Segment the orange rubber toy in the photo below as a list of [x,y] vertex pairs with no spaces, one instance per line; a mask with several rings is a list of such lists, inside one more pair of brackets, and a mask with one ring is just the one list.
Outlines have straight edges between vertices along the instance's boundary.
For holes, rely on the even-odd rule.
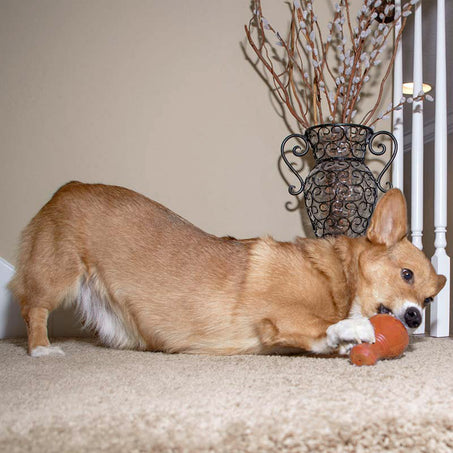
[[402,355],[409,343],[409,336],[405,327],[398,319],[393,316],[386,314],[379,314],[370,318],[370,322],[374,326],[376,342],[372,344],[366,343],[359,344],[353,347],[350,354],[350,359],[352,363],[358,366],[367,365],[374,365],[379,359],[396,358]]

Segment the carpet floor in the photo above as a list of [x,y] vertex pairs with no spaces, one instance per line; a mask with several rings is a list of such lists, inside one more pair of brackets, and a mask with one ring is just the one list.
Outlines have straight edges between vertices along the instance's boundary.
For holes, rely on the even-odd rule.
[[34,359],[26,355],[24,339],[0,341],[0,451],[5,453],[26,452],[206,452],[381,452],[453,452],[453,338],[438,339],[414,337],[404,356],[396,360],[382,361],[372,367],[355,367],[346,358],[324,358],[305,356],[239,356],[227,357],[153,353],[107,349],[85,339],[56,339],[53,344],[60,345],[67,355]]

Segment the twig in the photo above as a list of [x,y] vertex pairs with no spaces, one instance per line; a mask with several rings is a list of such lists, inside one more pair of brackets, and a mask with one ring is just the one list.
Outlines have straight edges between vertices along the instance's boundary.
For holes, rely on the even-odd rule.
[[[389,76],[396,57],[396,47],[400,41],[407,18],[417,0],[411,0],[402,7],[399,17],[395,17],[392,25],[383,25],[373,21],[379,14],[375,1],[363,0],[361,8],[357,15],[358,24],[354,29],[350,0],[340,0],[340,4],[336,4],[332,22],[329,22],[329,33],[325,42],[313,8],[314,0],[294,0],[290,7],[291,17],[290,27],[284,39],[264,17],[260,0],[253,0],[253,15],[248,26],[244,27],[248,41],[263,66],[263,74],[268,73],[277,97],[302,127],[308,127],[314,123],[324,122],[324,110],[327,106],[330,121],[351,122],[356,112],[360,99],[360,94],[378,63],[377,59],[387,44],[388,36],[393,35],[396,22],[401,19],[400,30],[394,40],[395,47],[385,72],[381,80],[375,103],[362,119],[362,124],[373,124],[381,118],[373,119],[382,101],[385,84]],[[331,49],[341,62],[336,69],[329,62]],[[400,107],[401,104],[390,106],[383,116]],[[392,5],[386,5],[383,14],[388,14],[392,9]],[[257,42],[252,36],[253,27],[257,32]],[[345,26],[348,31],[350,44],[344,32]],[[277,41],[272,42],[267,38],[273,35]]]

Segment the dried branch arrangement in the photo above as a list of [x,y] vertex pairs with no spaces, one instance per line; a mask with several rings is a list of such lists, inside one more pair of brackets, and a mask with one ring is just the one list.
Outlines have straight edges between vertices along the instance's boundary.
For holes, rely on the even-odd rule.
[[[392,1],[364,0],[360,10],[356,14],[351,11],[350,0],[342,0],[333,6],[333,17],[323,35],[314,8],[314,0],[295,0],[289,6],[291,20],[285,36],[275,29],[263,14],[261,0],[252,0],[253,15],[245,31],[249,43],[262,64],[262,75],[270,80],[278,97],[302,128],[306,128],[315,124],[336,122],[347,123],[354,121],[366,86],[378,82],[380,88],[373,90],[376,98],[374,106],[364,115],[359,124],[371,126],[397,109],[401,109],[406,101],[411,102],[422,99],[433,100],[422,92],[411,98],[402,98],[397,105],[391,104],[378,113],[383,97],[385,84],[391,72],[400,40],[407,20],[418,0],[411,0],[402,5],[400,11],[396,11]],[[396,34],[395,27],[399,20],[402,25]]]

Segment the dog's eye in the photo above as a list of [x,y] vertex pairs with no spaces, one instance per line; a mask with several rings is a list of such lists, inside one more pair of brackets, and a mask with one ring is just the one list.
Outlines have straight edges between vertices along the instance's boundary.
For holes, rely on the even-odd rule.
[[413,271],[409,270],[411,269],[403,268],[401,272],[401,277],[406,281],[409,283],[411,283],[413,279]]
[[431,297],[429,297],[425,299],[423,303],[424,308],[425,307],[430,304],[433,300],[433,298]]
[[380,304],[378,308],[378,313],[381,314],[391,314],[392,312],[391,310],[382,304]]

